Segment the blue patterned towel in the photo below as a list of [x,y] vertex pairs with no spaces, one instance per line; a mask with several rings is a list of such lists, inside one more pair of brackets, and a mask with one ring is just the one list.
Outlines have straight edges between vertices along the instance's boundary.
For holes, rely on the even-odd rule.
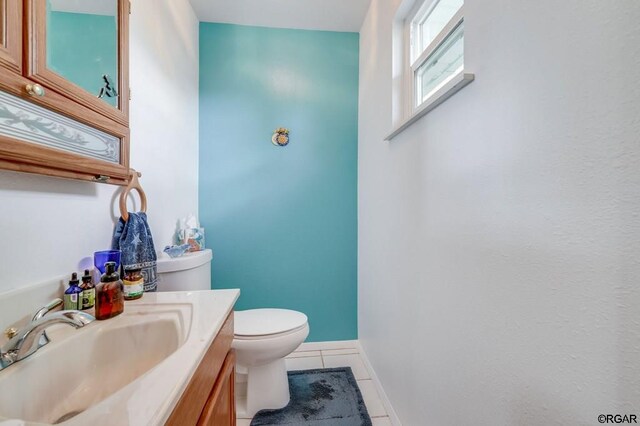
[[113,235],[112,248],[121,251],[121,264],[124,270],[131,269],[142,269],[142,273],[144,280],[144,292],[153,292],[157,290],[157,269],[156,265],[157,257],[150,229],[147,220],[146,213],[129,213],[129,217],[127,222],[120,218]]

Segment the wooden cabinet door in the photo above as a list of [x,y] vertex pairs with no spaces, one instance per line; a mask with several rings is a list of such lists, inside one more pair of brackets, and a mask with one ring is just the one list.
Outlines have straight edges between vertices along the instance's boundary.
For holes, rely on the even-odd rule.
[[[85,58],[78,50],[78,56],[72,55],[63,62],[58,55],[54,55],[54,51],[62,51],[64,55],[70,55],[69,51],[61,47],[52,51],[53,41],[57,39],[49,32],[56,32],[51,26],[54,14],[60,12],[52,9],[52,3],[45,0],[25,0],[25,12],[26,16],[25,23],[29,35],[26,39],[26,50],[29,56],[25,64],[25,77],[72,100],[74,104],[90,109],[120,124],[128,126],[129,96],[128,69],[129,24],[130,6],[129,0],[83,1],[74,3],[73,11],[83,11],[107,5],[113,16],[94,13],[63,13],[64,15],[85,16],[84,21],[73,24],[66,18],[64,27],[74,34],[81,30],[94,28],[85,22],[89,17],[98,18],[108,18],[114,25],[110,32],[109,47],[115,48],[115,58],[110,54],[101,61],[100,49],[96,46],[98,56],[93,59]],[[90,63],[110,62],[109,69],[116,67],[108,74],[113,79],[114,99],[115,105],[111,105],[104,100],[111,96],[101,99],[103,91],[94,87],[92,92],[75,78],[64,74],[61,69],[56,70],[48,62],[55,56],[61,62],[74,63],[73,67],[66,66],[67,72]],[[94,83],[100,81],[100,73],[91,76]],[[88,49],[84,42],[80,50],[85,54]],[[73,71],[74,77],[81,77]],[[67,6],[59,9],[66,10]],[[75,40],[81,39],[75,36]],[[83,81],[86,76],[82,75]]]
[[[199,365],[181,397],[164,426],[178,426],[202,424],[216,424],[216,426],[235,425],[235,403],[233,394],[235,363],[235,354],[231,349],[234,333],[233,311],[231,312]],[[214,412],[218,412],[218,406],[231,408],[230,416],[234,421],[233,423],[215,423],[209,418],[215,418]],[[217,405],[216,401],[220,401],[227,396],[218,397],[217,395],[226,395],[230,398],[229,405],[221,402]],[[210,423],[200,423],[208,420]],[[224,378],[229,378],[228,382]]]
[[23,10],[23,4],[22,0],[0,0],[0,66],[4,67],[18,74],[22,74],[22,32]]
[[235,413],[235,398],[234,393],[235,371],[235,354],[232,350],[226,358],[215,385],[204,408],[203,412],[198,422],[198,426],[235,426],[236,422]]

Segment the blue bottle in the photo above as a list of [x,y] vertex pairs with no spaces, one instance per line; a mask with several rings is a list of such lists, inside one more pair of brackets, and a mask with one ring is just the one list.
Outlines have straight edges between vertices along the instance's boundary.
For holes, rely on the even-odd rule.
[[76,273],[74,272],[69,283],[69,288],[65,291],[64,298],[64,310],[81,310],[83,306],[82,296],[83,290],[79,285],[79,281]]

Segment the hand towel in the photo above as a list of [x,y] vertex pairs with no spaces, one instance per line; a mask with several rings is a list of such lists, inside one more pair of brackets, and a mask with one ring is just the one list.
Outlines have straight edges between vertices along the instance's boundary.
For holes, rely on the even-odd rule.
[[151,292],[157,291],[157,257],[152,236],[147,220],[146,212],[130,213],[127,222],[120,218],[114,232],[112,243],[112,248],[121,251],[121,263],[123,270],[134,269],[141,269],[144,280],[144,292]]

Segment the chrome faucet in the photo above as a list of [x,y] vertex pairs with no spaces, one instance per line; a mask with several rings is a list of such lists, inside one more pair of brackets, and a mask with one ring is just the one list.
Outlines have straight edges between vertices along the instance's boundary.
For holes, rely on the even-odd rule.
[[0,348],[0,371],[15,363],[31,355],[43,346],[49,343],[49,339],[44,336],[46,329],[55,324],[66,324],[78,328],[83,327],[96,319],[92,316],[83,312],[74,310],[62,311],[57,312],[44,316],[52,308],[53,302],[39,310],[32,321],[16,333],[5,345]]
[[[31,321],[34,322],[40,319],[52,310],[62,305],[63,304],[63,300],[59,298],[54,299],[46,305],[40,308],[34,315]],[[50,342],[47,334],[45,330],[41,336],[39,340],[39,347],[43,346]]]

